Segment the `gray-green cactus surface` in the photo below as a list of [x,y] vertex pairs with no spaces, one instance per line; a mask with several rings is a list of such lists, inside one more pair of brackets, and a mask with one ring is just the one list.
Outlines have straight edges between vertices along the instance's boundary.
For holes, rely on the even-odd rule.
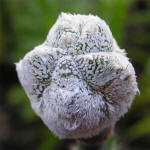
[[19,79],[27,94],[31,102],[32,107],[36,113],[53,133],[60,138],[68,138],[72,139],[89,138],[97,135],[106,128],[108,128],[115,125],[116,121],[127,112],[138,90],[134,68],[127,57],[124,51],[120,49],[112,35],[112,34],[107,24],[103,20],[96,16],[90,15],[74,15],[62,13],[55,24],[50,30],[46,40],[43,44],[34,48],[33,50],[26,54],[24,58],[17,63],[17,71]]

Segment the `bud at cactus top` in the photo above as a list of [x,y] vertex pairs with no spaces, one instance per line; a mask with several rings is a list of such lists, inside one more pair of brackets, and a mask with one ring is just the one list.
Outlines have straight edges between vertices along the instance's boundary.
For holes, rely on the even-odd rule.
[[49,129],[57,136],[61,139],[67,138],[70,139],[87,139],[96,136],[104,130],[113,126],[128,110],[131,105],[134,98],[138,91],[138,90],[134,68],[127,57],[125,51],[119,48],[108,26],[105,21],[96,16],[90,15],[75,15],[62,13],[54,25],[49,32],[47,38],[44,43],[34,48],[33,50],[26,54],[24,58],[18,62],[16,66],[19,79],[31,103],[31,105],[36,114],[40,117]]

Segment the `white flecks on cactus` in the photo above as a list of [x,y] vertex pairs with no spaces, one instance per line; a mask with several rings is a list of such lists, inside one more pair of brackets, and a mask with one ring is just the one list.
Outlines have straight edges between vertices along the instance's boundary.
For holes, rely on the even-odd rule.
[[32,107],[37,114],[54,134],[60,138],[68,138],[72,139],[89,138],[97,135],[105,129],[115,125],[116,121],[127,112],[138,90],[134,68],[128,59],[124,51],[120,49],[112,35],[112,34],[107,24],[103,20],[96,16],[90,15],[74,15],[62,13],[59,17],[56,23],[49,32],[49,33],[45,42],[30,52],[21,60],[17,64],[17,71],[19,79],[27,94],[31,102]]

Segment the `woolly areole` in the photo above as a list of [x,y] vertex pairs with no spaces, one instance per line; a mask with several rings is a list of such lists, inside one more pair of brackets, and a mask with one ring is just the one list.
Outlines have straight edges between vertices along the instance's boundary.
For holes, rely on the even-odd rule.
[[134,68],[127,57],[124,51],[120,49],[112,35],[112,34],[107,24],[103,20],[96,16],[90,15],[75,15],[62,13],[50,31],[45,42],[26,54],[24,58],[18,62],[16,66],[19,79],[24,89],[30,100],[32,108],[54,134],[60,138],[76,139],[85,138],[89,138],[97,135],[105,129],[115,125],[116,121],[127,112],[138,90]]

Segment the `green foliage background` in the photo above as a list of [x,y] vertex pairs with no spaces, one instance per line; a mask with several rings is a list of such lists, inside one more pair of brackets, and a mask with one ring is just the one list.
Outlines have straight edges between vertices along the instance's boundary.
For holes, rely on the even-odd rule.
[[54,23],[61,12],[65,12],[97,15],[104,19],[109,25],[115,38],[118,42],[121,48],[125,48],[129,57],[135,68],[140,91],[140,95],[137,96],[128,114],[118,122],[115,134],[106,144],[109,150],[149,150],[150,144],[150,1],[148,0],[0,0],[0,72],[1,76],[0,83],[0,149],[4,150],[11,149],[19,150],[17,149],[29,150],[31,149],[44,150],[69,149],[69,145],[74,141],[60,141],[45,127],[40,119],[36,116],[32,110],[28,99],[17,79],[14,63],[18,61],[31,49],[44,41],[49,30]]

